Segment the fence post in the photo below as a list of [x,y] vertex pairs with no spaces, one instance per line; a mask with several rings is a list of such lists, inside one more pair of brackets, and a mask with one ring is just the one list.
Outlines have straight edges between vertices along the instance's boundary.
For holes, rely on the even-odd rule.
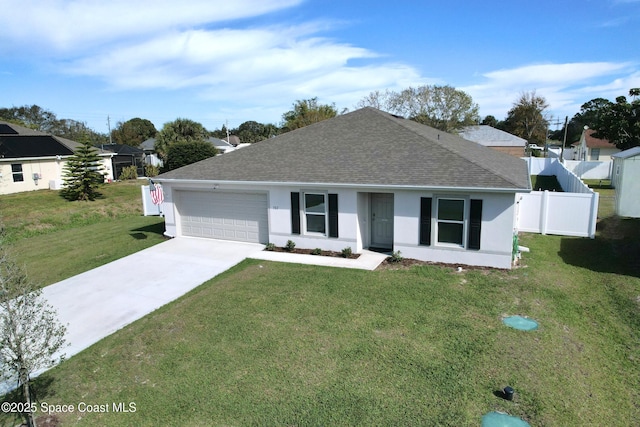
[[548,205],[549,191],[545,190],[542,195],[541,207],[540,216],[540,231],[542,235],[546,235],[547,227]]
[[595,238],[597,219],[598,210],[599,202],[599,193],[594,191],[591,196],[591,207],[589,227],[589,236],[592,240]]

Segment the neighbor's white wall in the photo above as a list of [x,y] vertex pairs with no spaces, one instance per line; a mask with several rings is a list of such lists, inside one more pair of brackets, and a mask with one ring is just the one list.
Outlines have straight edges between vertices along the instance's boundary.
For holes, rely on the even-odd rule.
[[[44,189],[49,189],[49,181],[60,179],[63,161],[58,161],[54,159],[33,161],[29,160],[25,161],[15,160],[7,160],[0,162],[0,194],[7,194]],[[13,176],[11,166],[13,163],[21,164],[23,173],[24,181],[20,182],[13,182]],[[38,173],[42,179],[34,180],[33,173]]]
[[[402,191],[395,194],[394,250],[399,250],[404,257],[436,262],[478,265],[502,268],[511,268],[511,262],[515,215],[514,194],[483,193],[473,194],[472,199],[483,199],[481,239],[480,250],[470,250],[435,244],[428,246],[419,246],[419,225],[420,197],[434,197],[434,203],[433,207],[435,213],[435,198],[440,194],[406,191]],[[432,218],[432,241],[435,236],[436,221]]]

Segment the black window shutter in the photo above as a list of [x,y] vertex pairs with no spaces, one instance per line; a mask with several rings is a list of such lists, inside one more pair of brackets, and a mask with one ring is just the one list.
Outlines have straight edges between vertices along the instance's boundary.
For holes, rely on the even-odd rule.
[[420,207],[420,218],[419,245],[431,245],[431,226],[432,204],[432,198],[421,198]]
[[291,192],[291,214],[292,234],[300,234],[300,193],[296,192]]
[[338,238],[338,194],[328,194],[329,225],[328,232],[329,237]]
[[482,216],[482,200],[470,200],[470,223],[468,237],[468,249],[476,250],[480,249],[481,232]]

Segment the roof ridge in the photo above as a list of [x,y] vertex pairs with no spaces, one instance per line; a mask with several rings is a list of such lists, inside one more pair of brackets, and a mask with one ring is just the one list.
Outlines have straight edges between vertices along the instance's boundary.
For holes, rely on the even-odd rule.
[[[447,138],[452,137],[457,137],[465,143],[469,143],[470,147],[493,150],[490,148],[484,147],[476,143],[457,136],[453,134],[404,118],[370,107],[365,107],[384,115],[389,120],[394,122],[411,132],[421,137],[425,137],[411,127],[413,125],[405,126],[406,123],[411,122],[420,125],[438,132],[438,138],[443,132]],[[474,158],[463,155],[449,147],[442,144],[445,139],[433,139],[429,139],[443,149],[461,157],[484,170],[496,175],[508,182],[512,184],[519,185],[514,181],[505,174],[494,168],[490,168],[480,163]],[[494,151],[500,155],[509,156],[496,150],[495,150]],[[403,119],[407,122],[402,122]]]

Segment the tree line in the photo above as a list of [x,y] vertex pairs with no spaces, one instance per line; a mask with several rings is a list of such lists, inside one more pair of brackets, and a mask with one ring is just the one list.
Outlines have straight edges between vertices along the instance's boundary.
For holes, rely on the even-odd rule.
[[[203,144],[210,137],[226,139],[228,135],[235,135],[244,143],[255,143],[345,113],[348,109],[339,112],[335,104],[322,104],[315,98],[295,101],[290,110],[282,114],[280,125],[250,121],[243,122],[236,128],[229,129],[224,125],[210,132],[201,124],[190,119],[180,118],[166,124],[158,131],[150,120],[136,118],[117,123],[110,135],[100,134],[88,128],[85,123],[67,119],[58,119],[55,114],[36,105],[10,108],[0,108],[0,118],[72,140],[80,140],[83,135],[95,145],[111,142],[135,146],[150,138],[156,138],[156,148],[171,169],[182,165],[193,158],[178,159],[179,154],[191,150],[208,156],[215,155],[210,143],[206,149]],[[355,107],[360,108],[370,106],[448,132],[455,133],[465,126],[477,124],[487,124],[525,139],[531,144],[544,145],[548,139],[564,141],[565,127],[555,131],[549,131],[550,121],[547,100],[533,91],[519,94],[504,119],[500,120],[490,115],[480,119],[478,106],[469,94],[448,85],[425,85],[396,91],[374,91],[360,100]],[[566,125],[566,144],[578,141],[585,125],[595,130],[595,137],[606,139],[620,149],[624,149],[640,145],[640,98],[640,89],[629,90],[630,101],[624,96],[620,96],[613,102],[603,98],[596,98],[585,103]],[[170,161],[172,153],[175,161]]]

